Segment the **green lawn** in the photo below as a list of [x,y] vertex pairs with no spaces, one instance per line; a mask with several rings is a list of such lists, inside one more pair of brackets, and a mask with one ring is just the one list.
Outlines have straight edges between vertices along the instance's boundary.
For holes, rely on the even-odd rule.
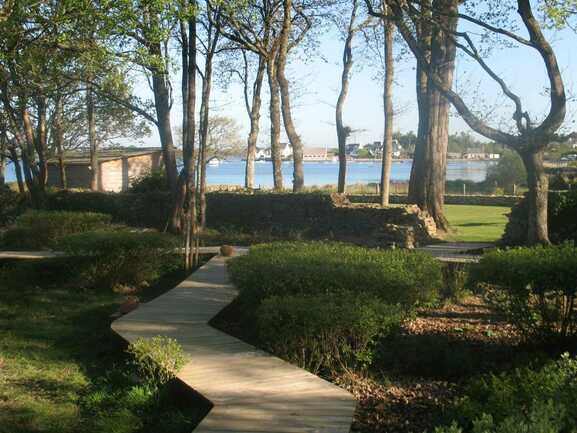
[[[81,290],[69,278],[76,273],[67,258],[43,261],[0,265],[0,433],[69,433],[84,432],[91,433],[120,432],[124,433],[165,432],[179,433],[192,430],[197,416],[192,410],[181,412],[170,403],[151,401],[142,397],[142,387],[125,373],[126,358],[119,340],[110,329],[110,314],[117,309],[122,298],[109,290]],[[174,286],[183,277],[180,273],[168,276],[145,291],[141,297],[145,299],[160,293],[159,285],[166,289]]]
[[510,211],[509,207],[487,206],[459,205],[446,205],[445,208],[446,215],[453,230],[445,239],[452,241],[487,242],[495,241],[501,238],[508,220],[507,215]]

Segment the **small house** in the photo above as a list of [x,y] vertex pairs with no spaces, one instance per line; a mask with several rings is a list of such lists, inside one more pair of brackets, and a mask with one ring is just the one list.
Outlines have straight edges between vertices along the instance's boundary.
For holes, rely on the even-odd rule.
[[328,153],[326,148],[316,147],[305,147],[303,150],[303,161],[324,161],[328,160]]
[[[98,153],[99,167],[98,190],[106,192],[122,192],[128,190],[132,180],[162,167],[162,153],[160,148],[141,148],[121,149],[105,149]],[[70,152],[65,156],[64,164],[68,188],[89,189],[91,181],[91,165],[89,152]],[[51,158],[48,162],[48,172],[47,185],[51,187],[61,187],[59,160]]]

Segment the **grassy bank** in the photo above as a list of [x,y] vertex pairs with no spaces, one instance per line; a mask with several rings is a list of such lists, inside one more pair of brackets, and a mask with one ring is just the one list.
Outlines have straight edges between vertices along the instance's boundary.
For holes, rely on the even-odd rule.
[[[57,433],[88,432],[190,432],[196,422],[194,408],[183,410],[167,397],[152,405],[131,391],[139,386],[124,374],[125,358],[121,340],[110,331],[110,315],[118,309],[123,297],[108,290],[82,290],[74,286],[66,272],[67,263],[60,258],[52,261],[0,264],[0,433],[51,432]],[[184,276],[179,271],[155,282],[141,294],[141,298],[147,299],[173,287]],[[122,411],[107,406],[109,401],[122,401]]]
[[447,236],[446,240],[455,241],[482,242],[491,242],[499,240],[504,232],[508,220],[506,215],[512,210],[508,207],[488,206],[450,205],[445,205],[446,215],[453,230],[453,232]]

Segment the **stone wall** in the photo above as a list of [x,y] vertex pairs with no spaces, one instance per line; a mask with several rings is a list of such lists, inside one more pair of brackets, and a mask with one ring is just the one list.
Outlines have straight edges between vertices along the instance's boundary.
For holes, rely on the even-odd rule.
[[352,204],[343,196],[336,194],[307,193],[302,194],[266,193],[245,194],[241,193],[213,193],[207,195],[207,220],[209,225],[215,226],[222,225],[236,227],[250,231],[266,231],[276,234],[298,234],[306,239],[327,238],[382,246],[397,245],[405,247],[411,247],[431,241],[436,233],[435,223],[415,206],[404,206],[383,208],[370,204]]
[[[410,247],[430,242],[436,234],[435,222],[415,206],[400,206],[385,208],[372,204],[352,204],[343,196],[335,194],[309,193],[296,194],[288,193],[247,193],[215,192],[207,194],[207,225],[217,229],[225,227],[248,233],[264,232],[276,235],[294,235],[307,239],[332,239],[381,246],[395,245]],[[168,193],[120,193],[61,192],[49,195],[47,207],[54,210],[89,211],[111,214],[115,222],[142,227],[152,227],[161,230],[165,228],[170,208],[170,197]]]
[[[522,196],[500,196],[478,195],[445,195],[445,204],[466,205],[497,206],[512,207],[522,200]],[[349,200],[354,203],[379,203],[379,195],[366,195],[348,195]],[[391,195],[390,200],[391,204],[409,204],[408,199],[406,195]]]

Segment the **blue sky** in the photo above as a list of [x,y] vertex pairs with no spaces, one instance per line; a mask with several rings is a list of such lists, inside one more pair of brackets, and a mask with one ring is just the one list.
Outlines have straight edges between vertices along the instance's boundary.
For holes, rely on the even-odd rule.
[[[336,146],[336,136],[334,124],[334,106],[337,98],[341,69],[340,63],[342,44],[336,31],[327,31],[319,40],[318,51],[322,56],[304,58],[302,53],[294,52],[289,69],[289,76],[293,83],[294,116],[298,131],[306,146]],[[375,72],[363,58],[363,43],[359,37],[355,51],[356,62],[344,115],[345,123],[357,131],[350,138],[351,142],[368,142],[381,140],[383,126],[382,101],[382,82],[374,80]],[[526,47],[494,49],[488,62],[522,98],[526,109],[537,117],[548,110],[548,99],[544,93],[547,83],[544,65],[536,51]],[[499,91],[487,76],[482,74],[477,66],[467,59],[460,56],[457,63],[456,85],[473,108],[490,113],[488,117],[493,125],[510,124],[511,111]],[[404,59],[396,64],[395,95],[395,107],[401,109],[395,120],[395,130],[406,132],[417,128],[414,71],[414,61],[408,53]],[[563,75],[569,97],[576,93],[577,65],[576,51],[577,35],[570,30],[548,34],[554,46]],[[213,113],[235,118],[241,129],[243,138],[248,129],[248,122],[242,97],[242,88],[233,83],[227,89],[215,88],[212,99]],[[266,147],[269,129],[267,95],[265,91],[262,113],[262,125],[259,144]],[[577,106],[572,99],[568,105],[567,127],[571,130],[577,129],[574,123]],[[456,115],[451,118],[451,132],[467,131],[468,127]],[[180,123],[180,100],[176,95],[173,111],[174,126]],[[158,137],[154,129],[152,135],[144,140],[145,145],[159,146]],[[146,84],[140,82],[139,89],[146,89]],[[174,88],[179,88],[176,76]],[[140,90],[140,94],[144,96],[146,90]]]

